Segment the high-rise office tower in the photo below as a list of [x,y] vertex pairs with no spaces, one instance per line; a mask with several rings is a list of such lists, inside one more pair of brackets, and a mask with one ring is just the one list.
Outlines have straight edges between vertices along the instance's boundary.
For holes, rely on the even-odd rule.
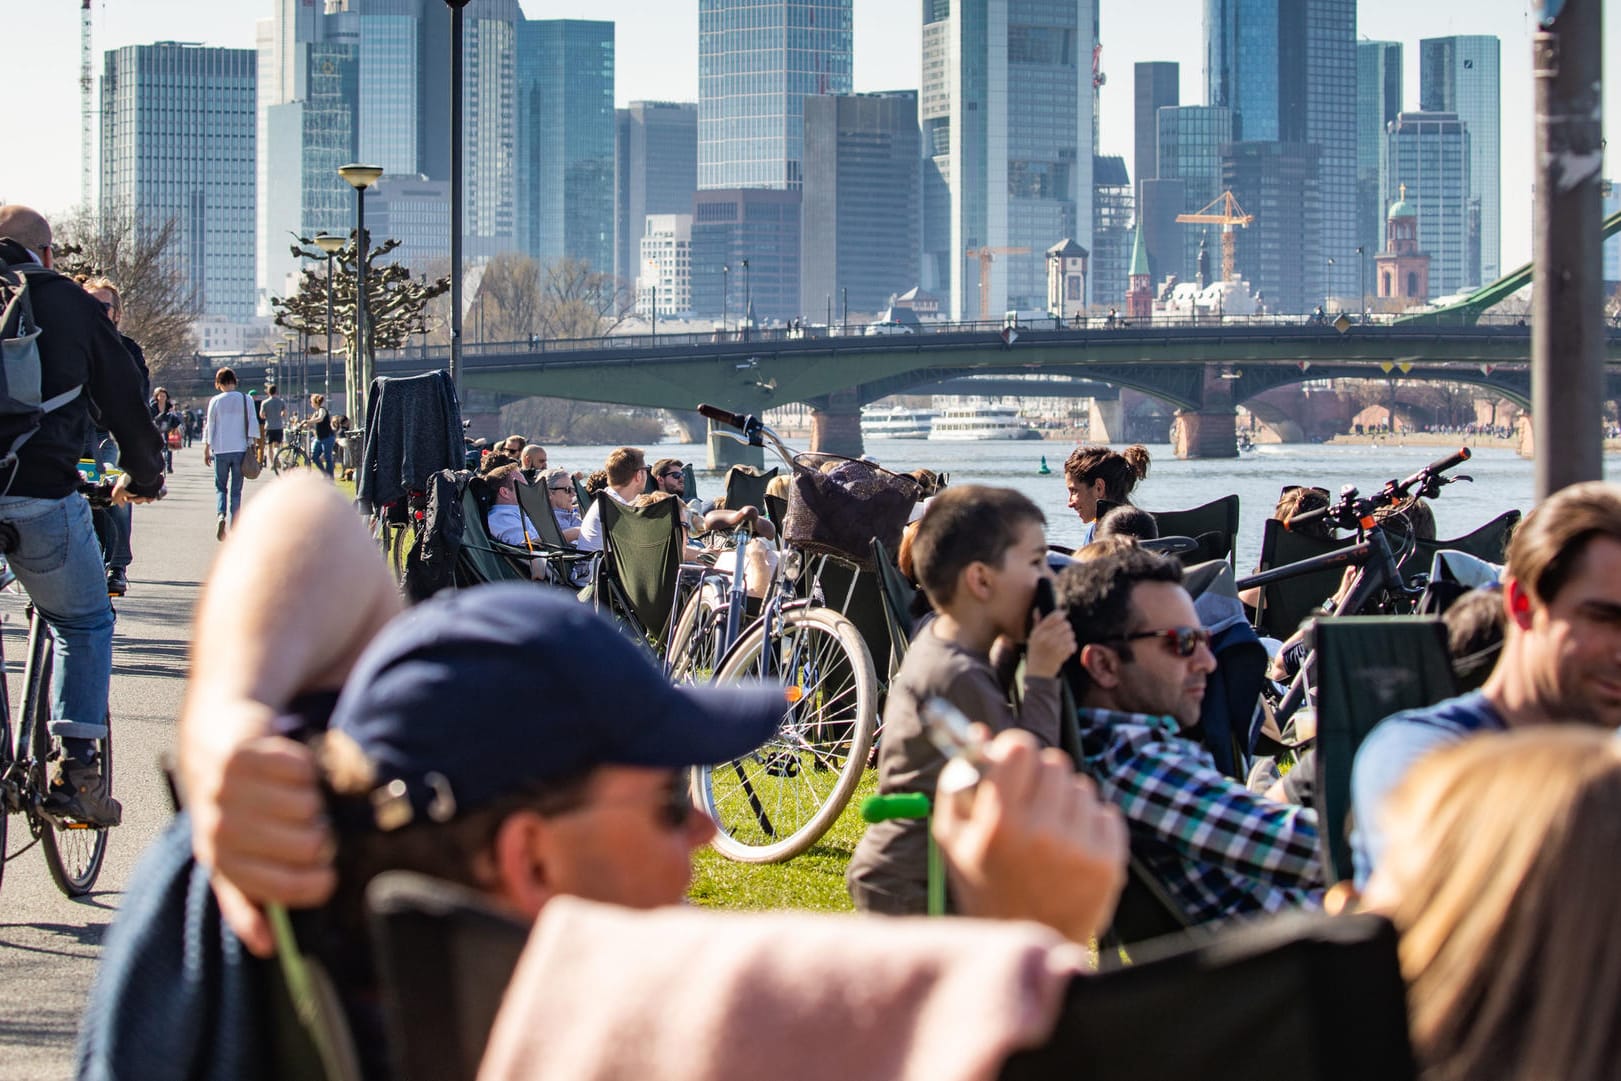
[[[1223,191],[1222,154],[1224,146],[1238,139],[1238,122],[1233,109],[1220,106],[1181,106],[1160,108],[1157,116],[1159,180],[1176,179],[1182,180],[1184,203],[1176,212],[1196,212],[1217,199]],[[1182,237],[1181,252],[1149,249],[1150,259],[1161,264],[1153,268],[1160,275],[1176,274],[1183,281],[1192,281],[1197,271],[1197,254],[1203,241],[1211,252],[1218,251],[1218,227],[1188,224],[1176,225]],[[1151,246],[1157,237],[1149,236]]]
[[641,267],[635,282],[635,308],[639,315],[647,316],[656,311],[659,316],[678,316],[692,311],[691,249],[693,216],[689,214],[650,214],[645,216],[645,231],[639,246]]
[[172,255],[202,315],[244,320],[254,316],[255,254],[247,238],[254,235],[256,217],[254,193],[257,73],[255,51],[164,42],[107,51],[102,80],[100,208],[104,214],[124,215],[138,228],[155,229],[173,223],[176,229]]
[[1384,156],[1387,127],[1403,108],[1402,47],[1398,42],[1360,41],[1357,46],[1357,244],[1361,249],[1359,273],[1363,283],[1371,279],[1374,257],[1384,248],[1386,227]]
[[[1044,251],[1066,236],[1092,249],[1094,58],[1098,40],[1098,0],[924,0],[923,83],[920,108],[924,146],[925,288],[946,294],[952,318],[998,317],[1006,309],[1044,309],[1047,291]],[[982,267],[990,274],[983,295],[979,284]]]
[[804,98],[804,142],[803,231],[800,312],[825,313],[830,303],[841,306],[846,296],[850,311],[875,314],[888,307],[890,297],[916,286],[920,255],[921,201],[916,91]]
[[752,187],[796,190],[802,185],[803,97],[810,94],[846,94],[852,90],[852,0],[699,0],[699,149],[698,186],[703,189]]
[[634,283],[641,274],[637,250],[645,233],[645,219],[650,215],[691,214],[697,183],[697,106],[693,103],[640,101],[616,112],[615,203],[615,278],[625,284]]
[[1326,298],[1307,293],[1309,247],[1300,243],[1300,237],[1312,235],[1319,229],[1318,148],[1316,144],[1243,141],[1227,144],[1222,155],[1222,184],[1255,220],[1247,227],[1235,229],[1235,272],[1262,296],[1267,313],[1295,314],[1308,312]]
[[1093,225],[1088,274],[1093,301],[1098,306],[1123,307],[1129,283],[1134,203],[1132,184],[1123,158],[1116,156],[1096,156],[1093,167]]
[[430,180],[420,174],[384,174],[367,195],[367,227],[377,241],[386,238],[400,241],[400,245],[391,254],[391,259],[414,269],[421,276],[449,257],[450,194],[448,181]]
[[724,320],[730,326],[736,328],[751,310],[759,322],[770,320],[786,321],[800,316],[801,190],[737,189],[701,189],[694,197],[690,273],[693,311],[699,316]]
[[1152,286],[1156,292],[1170,274],[1181,276],[1184,253],[1182,231],[1185,227],[1175,221],[1177,215],[1185,212],[1188,204],[1186,181],[1176,178],[1152,178],[1138,181],[1140,200],[1136,209],[1137,228],[1140,233]]
[[324,17],[323,40],[354,47],[358,64],[356,106],[357,160],[383,167],[385,173],[415,174],[420,167],[418,111],[422,91],[419,60],[422,45],[422,0],[365,0],[331,11]]
[[518,248],[545,267],[566,258],[584,261],[598,272],[610,272],[614,266],[615,70],[615,28],[612,22],[579,20],[535,20],[518,23],[518,135],[517,202]]
[[1132,168],[1138,187],[1137,196],[1140,204],[1142,180],[1157,178],[1157,112],[1159,108],[1179,105],[1179,64],[1172,62],[1137,62],[1134,67],[1134,159]]
[[1427,112],[1449,112],[1457,114],[1469,131],[1471,197],[1478,201],[1480,220],[1480,267],[1476,285],[1495,280],[1501,273],[1500,44],[1495,36],[1473,35],[1420,40],[1420,110]]
[[[516,248],[517,158],[517,27],[525,20],[517,0],[472,0],[464,10],[464,56],[463,81],[465,254],[472,260],[486,258]],[[440,39],[441,51],[448,52],[448,37]],[[443,89],[448,100],[448,75]]]
[[1332,298],[1353,298],[1358,287],[1356,195],[1357,125],[1356,0],[1205,0],[1206,67],[1209,104],[1230,107],[1238,114],[1238,136],[1245,140],[1316,144],[1319,148],[1319,187],[1322,203],[1315,253],[1307,252],[1314,279],[1305,283],[1309,292]]
[[1417,214],[1417,248],[1430,257],[1429,296],[1446,296],[1478,283],[1470,268],[1471,253],[1478,250],[1478,242],[1471,239],[1470,133],[1461,119],[1454,113],[1402,112],[1387,129],[1388,203],[1404,200]]

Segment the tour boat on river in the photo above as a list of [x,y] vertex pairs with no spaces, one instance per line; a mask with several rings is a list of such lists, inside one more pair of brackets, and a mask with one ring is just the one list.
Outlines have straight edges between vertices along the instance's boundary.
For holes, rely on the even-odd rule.
[[995,404],[949,406],[934,417],[928,438],[933,441],[994,441],[1039,439],[1041,434],[1023,418],[1016,406]]
[[864,438],[910,439],[918,440],[930,438],[931,422],[936,414],[930,409],[913,409],[898,405],[887,409],[882,409],[870,406],[862,409],[861,430]]

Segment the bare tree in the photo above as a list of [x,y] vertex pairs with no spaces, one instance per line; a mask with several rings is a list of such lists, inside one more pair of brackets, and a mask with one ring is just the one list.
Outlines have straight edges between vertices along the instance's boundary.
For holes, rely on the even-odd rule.
[[611,275],[593,270],[588,262],[566,258],[547,267],[541,289],[537,333],[545,340],[594,338],[609,334],[625,320],[630,308],[628,294]]
[[56,223],[53,250],[58,270],[70,276],[106,277],[118,287],[123,301],[122,331],[141,345],[155,382],[167,371],[183,366],[190,372],[196,347],[192,327],[198,315],[196,300],[179,268],[178,225],[173,218],[160,223],[139,222],[126,212],[110,208],[95,216],[82,211]]
[[476,300],[482,313],[484,337],[488,341],[525,341],[540,332],[542,299],[542,275],[539,265],[527,256],[515,253],[506,253],[493,257],[483,269]]

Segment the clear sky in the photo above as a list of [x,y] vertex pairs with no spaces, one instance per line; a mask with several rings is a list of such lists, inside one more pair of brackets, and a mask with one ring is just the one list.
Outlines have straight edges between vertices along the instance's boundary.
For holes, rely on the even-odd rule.
[[[0,154],[0,201],[27,202],[48,213],[66,210],[79,201],[79,0],[0,0],[0,42],[5,42],[9,112],[5,151]],[[1363,38],[1402,41],[1404,49],[1406,106],[1417,109],[1418,39],[1453,34],[1494,34],[1502,40],[1502,155],[1503,267],[1508,269],[1529,259],[1532,138],[1531,34],[1534,28],[1531,0],[1360,0],[1358,33]],[[1132,64],[1143,59],[1180,61],[1183,103],[1203,103],[1201,0],[1102,0],[1102,67],[1109,79],[1102,92],[1102,152],[1121,154],[1132,164]],[[522,0],[530,18],[599,18],[617,22],[617,93],[620,103],[641,99],[696,100],[697,0]],[[94,0],[96,72],[99,77],[103,49],[170,39],[252,48],[255,20],[270,15],[269,0]],[[916,88],[920,69],[919,0],[855,0],[855,82],[857,90]],[[1610,141],[1621,126],[1621,0],[1603,0],[1606,23],[1605,129]],[[1621,167],[1610,161],[1605,175],[1621,175]]]

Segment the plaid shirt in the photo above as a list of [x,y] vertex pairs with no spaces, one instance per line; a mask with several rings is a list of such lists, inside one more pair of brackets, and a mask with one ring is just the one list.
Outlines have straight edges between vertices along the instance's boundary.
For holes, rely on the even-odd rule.
[[1121,809],[1129,824],[1134,855],[1142,860],[1197,924],[1319,902],[1322,879],[1315,812],[1265,799],[1219,772],[1206,748],[1181,735],[1174,718],[1091,709],[1078,710],[1086,772],[1095,779],[1103,796]]

